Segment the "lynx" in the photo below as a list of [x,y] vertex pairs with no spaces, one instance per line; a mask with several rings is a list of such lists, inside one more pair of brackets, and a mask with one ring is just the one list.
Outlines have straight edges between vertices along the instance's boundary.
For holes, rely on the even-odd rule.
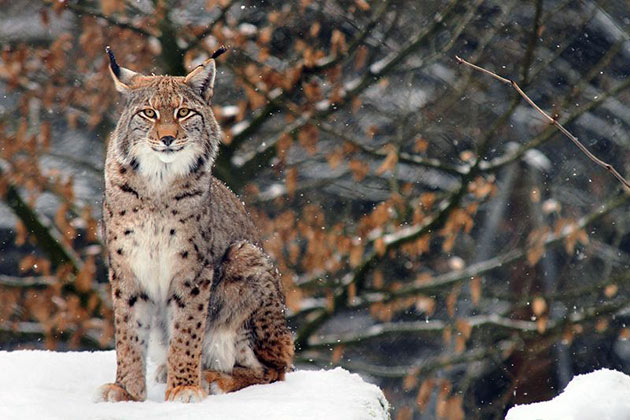
[[158,349],[159,366],[156,380],[166,382],[166,401],[198,402],[209,394],[235,391],[247,386],[283,380],[293,361],[293,341],[285,320],[285,303],[278,272],[260,245],[260,238],[241,201],[223,184],[213,177],[212,170],[220,139],[220,129],[210,106],[216,71],[215,59],[226,50],[221,49],[185,77],[145,76],[119,66],[108,46],[111,74],[116,88],[124,98],[124,108],[108,145],[105,167],[105,195],[103,207],[103,234],[107,245],[110,281],[113,299],[117,366],[115,383],[102,385],[96,398],[103,401],[141,401],[146,399],[146,362],[148,344]]

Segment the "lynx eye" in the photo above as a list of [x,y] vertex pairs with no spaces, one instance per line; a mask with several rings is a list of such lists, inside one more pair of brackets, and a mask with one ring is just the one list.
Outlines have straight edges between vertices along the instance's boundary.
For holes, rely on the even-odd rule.
[[190,115],[192,112],[190,109],[186,108],[179,108],[177,112],[177,118],[184,118]]
[[156,111],[150,108],[143,109],[143,110],[139,112],[145,117],[150,119],[154,119],[156,116]]

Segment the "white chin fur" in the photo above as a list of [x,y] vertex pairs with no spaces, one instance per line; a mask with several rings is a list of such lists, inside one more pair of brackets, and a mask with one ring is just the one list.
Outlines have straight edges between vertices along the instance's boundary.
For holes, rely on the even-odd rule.
[[169,153],[158,153],[158,159],[164,163],[171,163],[177,159],[177,153],[179,152],[173,152]]
[[147,145],[139,145],[130,153],[138,160],[140,173],[147,178],[148,184],[153,188],[157,190],[161,189],[169,185],[178,177],[187,175],[197,160],[202,151],[194,144],[189,144],[182,149],[176,152],[170,153],[163,153],[154,151]]

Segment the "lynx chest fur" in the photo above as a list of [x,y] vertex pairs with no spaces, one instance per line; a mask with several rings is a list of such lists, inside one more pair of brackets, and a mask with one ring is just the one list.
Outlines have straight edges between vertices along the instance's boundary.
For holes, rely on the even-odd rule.
[[209,104],[214,84],[216,54],[185,77],[144,76],[119,66],[108,49],[114,83],[126,103],[108,146],[105,174],[105,195],[103,207],[103,232],[107,246],[115,325],[117,366],[115,382],[105,385],[99,390],[98,399],[105,401],[142,400],[146,398],[146,358],[149,345],[155,348],[159,364],[158,379],[167,382],[165,399],[186,402],[199,401],[211,392],[231,392],[253,384],[268,383],[283,379],[293,360],[293,341],[286,324],[284,296],[278,272],[260,246],[257,232],[242,203],[230,190],[212,176],[212,168],[218,149],[220,131]]
[[[185,267],[198,268],[216,265],[231,242],[243,239],[256,240],[256,235],[241,203],[226,195],[229,191],[206,173],[184,178],[173,183],[168,190],[160,190],[142,185],[137,178],[141,176],[132,172],[132,167],[127,168],[113,161],[107,164],[105,216],[108,245],[120,259],[125,261],[138,284],[146,295],[157,303],[167,301],[172,279]],[[222,213],[232,217],[216,220],[211,216],[220,217]]]

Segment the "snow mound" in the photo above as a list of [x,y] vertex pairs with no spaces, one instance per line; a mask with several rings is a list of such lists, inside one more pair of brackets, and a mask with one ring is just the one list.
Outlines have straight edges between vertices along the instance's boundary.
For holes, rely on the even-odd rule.
[[22,351],[8,352],[0,351],[0,420],[32,420],[48,419],[53,420],[92,419],[97,420],[130,419],[162,419],[167,420],[190,419],[363,419],[389,419],[389,406],[380,388],[365,382],[357,375],[341,369],[313,371],[298,371],[287,374],[286,381],[267,385],[252,386],[231,394],[211,395],[201,403],[191,404],[164,402],[165,385],[153,382],[155,367],[150,361],[148,367],[148,400],[144,402],[98,403],[92,401],[98,386],[113,381],[115,373],[115,355],[114,351],[100,352],[72,352]]
[[572,379],[563,392],[552,400],[526,405],[516,406],[509,410],[505,420],[591,420],[595,419],[610,420],[630,420],[630,376],[614,370],[602,369],[586,374],[577,376]]

